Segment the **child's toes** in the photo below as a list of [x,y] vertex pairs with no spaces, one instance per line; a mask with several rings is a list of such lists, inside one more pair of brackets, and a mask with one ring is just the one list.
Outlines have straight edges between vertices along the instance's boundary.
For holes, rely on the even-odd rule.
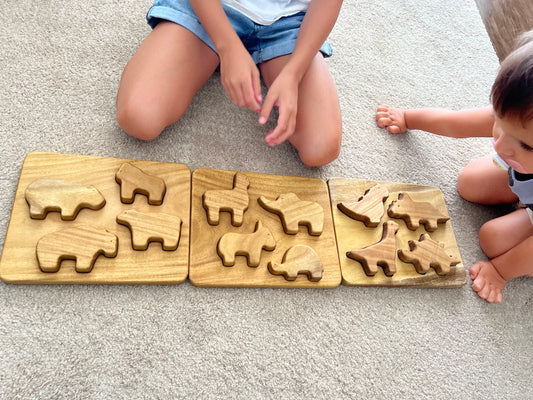
[[470,277],[474,280],[475,280],[479,273],[481,266],[481,264],[479,263],[475,263],[477,264],[472,265],[469,270]]

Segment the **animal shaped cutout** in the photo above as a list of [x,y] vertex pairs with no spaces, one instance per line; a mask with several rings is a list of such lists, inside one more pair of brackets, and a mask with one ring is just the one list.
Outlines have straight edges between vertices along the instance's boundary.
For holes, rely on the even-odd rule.
[[25,190],[25,198],[29,206],[30,217],[34,219],[44,219],[49,211],[56,211],[60,212],[62,220],[74,220],[82,208],[88,208],[94,210],[102,209],[106,202],[102,194],[93,185],[86,185],[62,179],[54,178],[41,178],[32,182]]
[[396,271],[396,241],[395,236],[399,228],[399,225],[393,221],[388,221],[383,224],[382,237],[380,241],[374,244],[358,250],[353,250],[346,253],[346,256],[352,259],[359,261],[363,267],[365,272],[369,276],[374,276],[378,271],[378,266],[382,266],[386,276],[393,276]]
[[270,251],[274,250],[276,246],[276,242],[272,234],[267,227],[264,227],[261,221],[257,221],[254,233],[239,233],[229,232],[223,235],[220,239],[217,246],[217,251],[222,260],[224,266],[233,266],[235,263],[235,256],[240,255],[247,257],[248,267],[257,267],[260,262],[261,253],[263,249]]
[[150,242],[161,242],[164,250],[172,251],[177,249],[179,242],[182,222],[180,218],[176,216],[164,213],[146,213],[133,210],[128,210],[119,214],[116,218],[117,223],[127,226],[131,230],[132,244],[133,249],[138,250],[146,250]]
[[250,184],[247,176],[243,173],[237,172],[234,176],[233,188],[229,190],[208,190],[203,195],[203,205],[206,210],[209,225],[219,225],[220,211],[227,211],[231,213],[232,221],[232,226],[241,226],[243,222],[244,213],[248,207],[249,203],[248,188]]
[[370,227],[377,227],[385,211],[383,203],[389,196],[389,190],[383,185],[377,184],[366,191],[364,195],[354,202],[342,202],[337,205],[338,209],[351,218],[357,220],[364,222],[365,226]]
[[269,262],[268,268],[271,273],[275,275],[283,275],[287,281],[293,281],[297,279],[298,274],[305,274],[310,281],[317,282],[321,280],[324,270],[323,264],[315,251],[311,247],[304,245],[297,245],[288,249],[284,255],[282,263],[273,262]]
[[448,215],[442,213],[429,202],[423,202],[413,201],[409,195],[405,192],[398,195],[398,200],[393,201],[388,208],[388,216],[395,218],[403,219],[410,230],[416,230],[422,223],[428,232],[432,232],[438,229],[438,223],[444,223],[450,219]]
[[451,255],[447,254],[444,249],[444,244],[434,240],[427,234],[422,234],[417,242],[412,240],[408,242],[409,246],[409,250],[399,250],[398,255],[399,259],[407,263],[412,263],[419,274],[424,274],[428,272],[431,267],[433,267],[438,275],[445,275],[449,273],[452,266],[457,265],[460,261],[456,259]]
[[60,268],[61,260],[71,259],[76,261],[75,271],[82,272],[88,273],[92,270],[98,256],[102,254],[107,257],[116,257],[118,248],[118,239],[115,234],[103,228],[86,225],[81,225],[46,234],[37,243],[36,251],[39,267],[44,272],[57,272]]
[[280,194],[276,200],[270,200],[263,196],[258,199],[259,204],[266,210],[276,214],[280,217],[285,233],[290,234],[297,234],[299,229],[299,225],[307,226],[310,235],[319,236],[323,232],[324,216],[324,212],[322,207],[316,202],[301,200],[293,193]]
[[115,180],[121,185],[120,192],[121,202],[128,204],[133,203],[136,194],[142,194],[147,196],[149,205],[161,205],[166,191],[165,181],[159,177],[145,173],[144,171],[130,163],[123,163],[119,168],[115,175]]

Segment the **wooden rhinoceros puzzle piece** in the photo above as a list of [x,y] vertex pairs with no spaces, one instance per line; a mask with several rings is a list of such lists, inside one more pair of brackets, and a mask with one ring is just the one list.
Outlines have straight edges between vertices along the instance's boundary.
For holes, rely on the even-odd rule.
[[395,218],[404,219],[408,228],[411,230],[416,230],[422,223],[428,232],[432,232],[438,229],[438,223],[444,223],[450,219],[448,215],[442,213],[429,202],[421,202],[413,201],[407,193],[400,193],[398,196],[398,200],[392,201],[388,209],[388,216]]
[[324,268],[322,263],[316,252],[311,247],[304,245],[297,245],[288,249],[284,255],[282,263],[273,262],[269,262],[268,268],[271,273],[275,275],[283,275],[287,281],[292,281],[296,280],[298,274],[305,274],[310,281],[316,282],[322,279]]
[[142,194],[147,196],[149,205],[161,205],[166,191],[166,186],[164,180],[159,177],[145,173],[144,171],[135,166],[130,163],[123,163],[119,168],[115,175],[115,180],[121,185],[120,192],[121,202],[128,204],[133,203],[136,194]]
[[281,195],[275,200],[270,200],[263,196],[258,199],[259,204],[268,211],[279,215],[284,229],[285,233],[290,234],[297,234],[299,229],[299,225],[303,225],[308,227],[309,235],[320,236],[323,230],[324,218],[324,209],[316,202],[300,200],[295,193],[286,193]]
[[398,256],[401,261],[408,263],[412,263],[419,274],[424,274],[428,272],[431,267],[433,267],[438,275],[445,275],[449,273],[451,267],[460,263],[460,261],[454,258],[454,256],[447,254],[444,249],[444,244],[434,240],[427,234],[422,234],[417,242],[413,240],[408,241],[409,246],[409,250],[398,250]]
[[118,237],[104,228],[95,227],[86,225],[80,225],[47,234],[37,241],[36,253],[40,269],[44,272],[57,272],[63,259],[72,259],[76,261],[75,271],[79,272],[89,272],[91,271],[98,256],[102,254],[107,257],[116,257],[118,248]]
[[209,225],[219,225],[220,211],[227,211],[231,213],[233,226],[241,226],[243,222],[244,213],[248,207],[249,203],[248,188],[250,184],[247,176],[243,173],[237,172],[234,176],[233,188],[228,190],[208,190],[203,195],[203,205],[206,210]]
[[373,277],[378,271],[378,266],[382,266],[386,276],[392,276],[396,271],[396,242],[395,235],[399,228],[398,224],[392,221],[388,221],[383,224],[383,231],[381,240],[374,244],[358,250],[353,250],[346,253],[347,257],[351,258],[360,262],[363,267],[366,274]]
[[368,227],[377,227],[385,211],[383,203],[389,196],[389,191],[384,185],[378,184],[366,191],[364,195],[354,202],[342,202],[337,205],[338,209],[353,219],[361,221]]
[[247,257],[249,267],[255,267],[259,266],[262,249],[270,251],[274,250],[276,246],[276,241],[268,228],[264,227],[261,221],[257,221],[254,233],[238,233],[230,232],[223,235],[220,239],[217,246],[217,251],[222,260],[224,266],[233,266],[235,263],[235,255],[241,255]]
[[25,197],[29,207],[30,217],[34,219],[44,219],[49,211],[59,211],[61,215],[61,220],[74,220],[79,212],[83,208],[87,208],[95,210],[101,209],[106,203],[102,194],[93,185],[86,185],[62,179],[54,178],[41,178],[32,182],[25,190]]
[[164,250],[172,251],[177,249],[179,242],[182,222],[180,218],[176,216],[164,213],[145,213],[134,210],[128,210],[119,214],[116,218],[117,223],[127,226],[131,230],[132,244],[133,249],[138,250],[146,250],[150,242],[161,242]]

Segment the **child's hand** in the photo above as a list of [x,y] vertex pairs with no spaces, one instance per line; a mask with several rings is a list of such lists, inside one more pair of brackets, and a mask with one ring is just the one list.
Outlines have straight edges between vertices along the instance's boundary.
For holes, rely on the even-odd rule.
[[407,128],[405,117],[405,110],[391,107],[387,105],[382,105],[378,107],[376,114],[376,119],[378,127],[382,128],[386,128],[389,132],[394,134],[406,132]]

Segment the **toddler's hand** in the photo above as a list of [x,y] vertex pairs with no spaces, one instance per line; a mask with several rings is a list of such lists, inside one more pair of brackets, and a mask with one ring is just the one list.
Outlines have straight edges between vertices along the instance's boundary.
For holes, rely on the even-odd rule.
[[376,119],[378,127],[382,128],[386,128],[389,132],[394,134],[406,132],[407,128],[405,117],[405,110],[397,108],[393,108],[387,105],[380,105],[377,110],[376,115]]

